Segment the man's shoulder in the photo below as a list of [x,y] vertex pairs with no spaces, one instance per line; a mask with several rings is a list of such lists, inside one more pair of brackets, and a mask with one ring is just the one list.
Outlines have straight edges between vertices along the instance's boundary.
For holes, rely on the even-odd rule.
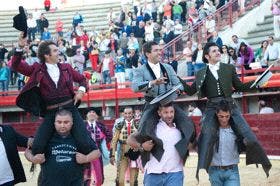
[[120,130],[122,129],[124,124],[124,120],[120,120],[116,123],[115,128],[115,129]]

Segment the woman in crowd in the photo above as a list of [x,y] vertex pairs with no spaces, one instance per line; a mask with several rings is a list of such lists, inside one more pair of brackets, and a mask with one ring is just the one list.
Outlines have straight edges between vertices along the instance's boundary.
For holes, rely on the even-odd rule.
[[229,64],[230,62],[230,56],[228,50],[228,46],[226,45],[222,45],[221,52],[221,62],[224,63]]
[[241,65],[243,65],[246,70],[250,70],[251,68],[249,67],[250,63],[254,61],[254,53],[252,48],[247,45],[243,42],[241,42],[240,47],[238,53],[238,54],[240,57],[240,61]]
[[267,64],[265,63],[267,59],[264,59],[264,54],[267,48],[268,44],[269,43],[265,40],[263,41],[262,42],[260,48],[258,48],[255,54],[255,57],[256,61],[259,61],[262,67],[262,68],[266,68],[267,66]]

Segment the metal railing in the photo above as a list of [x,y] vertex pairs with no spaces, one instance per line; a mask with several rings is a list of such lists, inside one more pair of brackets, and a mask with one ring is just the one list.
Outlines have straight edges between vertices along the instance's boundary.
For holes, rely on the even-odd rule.
[[209,16],[213,16],[216,24],[215,29],[218,32],[228,26],[232,27],[233,23],[237,21],[239,17],[249,10],[257,6],[259,6],[262,0],[246,0],[244,3],[244,8],[239,8],[243,6],[239,6],[239,0],[231,0],[223,6],[218,9],[215,13],[210,15],[192,26],[191,26],[184,32],[165,45],[163,48],[162,57],[163,60],[167,59],[177,60],[182,58],[183,47],[176,47],[178,44],[178,42],[183,42],[189,40],[194,40],[198,43],[206,43],[208,38],[211,36],[207,31],[206,26],[205,28],[206,21]]

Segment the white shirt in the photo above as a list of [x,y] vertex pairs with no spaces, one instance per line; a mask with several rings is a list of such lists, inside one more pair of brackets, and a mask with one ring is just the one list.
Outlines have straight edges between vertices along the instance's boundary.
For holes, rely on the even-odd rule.
[[109,70],[110,57],[108,58],[105,57],[103,61],[102,72],[107,71],[105,70]]
[[5,148],[2,140],[0,136],[0,185],[14,180],[14,176],[10,165],[8,160]]
[[58,67],[57,64],[53,64],[45,63],[47,67],[47,71],[54,83],[55,83],[55,84],[57,88],[58,79],[59,81],[60,72]]
[[161,74],[160,64],[159,63],[155,64],[148,61],[148,63],[155,75],[157,79],[160,78]]
[[269,44],[266,51],[265,50],[264,58],[266,61],[269,57],[269,60],[273,60],[280,59],[280,47],[277,43],[273,43],[273,45],[271,45]]
[[150,155],[150,159],[145,166],[145,170],[147,171],[147,174],[155,173],[157,174],[174,172],[178,172],[183,170],[183,162],[178,152],[175,147],[175,144],[179,141],[180,141],[182,137],[180,131],[175,127],[169,127],[164,121],[160,120],[156,128],[156,135],[161,141],[162,139],[164,152],[160,161],[160,163],[151,153]]
[[220,66],[220,62],[215,63],[217,64],[211,64],[209,63],[208,65],[211,72],[215,78],[217,81],[218,79],[218,75],[217,71],[218,71]]
[[33,28],[37,27],[36,19],[34,18],[28,18],[27,21],[27,27],[29,28]]
[[274,113],[274,112],[273,108],[269,107],[264,107],[262,108],[261,108],[259,113],[261,114],[265,114]]

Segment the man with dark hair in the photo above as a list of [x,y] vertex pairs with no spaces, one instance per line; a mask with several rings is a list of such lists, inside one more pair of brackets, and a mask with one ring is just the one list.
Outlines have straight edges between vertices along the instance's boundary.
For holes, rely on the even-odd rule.
[[[159,153],[152,154],[159,160],[162,158],[163,152],[163,148],[162,144],[158,138],[153,131],[154,127],[158,123],[158,119],[156,115],[159,105],[159,103],[153,104],[149,103],[157,96],[165,93],[180,83],[180,82],[172,67],[167,64],[161,64],[160,61],[161,47],[155,42],[148,42],[143,45],[143,53],[149,61],[144,65],[134,71],[134,78],[132,84],[132,89],[136,92],[143,92],[145,95],[145,99],[146,103],[143,112],[143,114],[140,120],[139,132],[142,136],[146,136],[150,139],[152,139],[155,144],[154,150],[155,148]],[[178,106],[174,105],[175,113],[175,117],[174,121],[178,127],[182,129],[183,137],[178,144],[181,148],[178,148],[183,158],[187,154],[187,150],[184,144],[188,144],[193,136],[194,130],[194,126],[191,120],[187,116],[185,112]],[[148,160],[148,156],[141,156],[143,167]],[[166,102],[172,101],[171,99]]]
[[[217,104],[216,111],[216,115],[215,119],[217,122],[216,129],[217,127],[217,133],[215,133],[215,141],[214,145],[213,150],[209,156],[212,160],[210,166],[208,170],[209,178],[212,186],[221,185],[229,185],[240,186],[240,179],[238,167],[239,159],[239,154],[247,150],[250,145],[248,140],[246,137],[244,138],[240,131],[237,128],[232,118],[231,105],[229,102],[223,100]],[[262,154],[255,153],[256,159],[261,158]]]
[[[183,154],[180,148],[188,149],[188,141],[182,141],[184,134],[183,130],[180,125],[174,124],[175,111],[174,104],[170,103],[163,106],[160,105],[157,111],[159,117],[157,117],[157,123],[152,130],[158,139],[158,141],[154,141],[147,136],[143,136],[142,134],[138,132],[133,134],[128,138],[127,142],[133,149],[141,151],[141,155],[146,157],[145,167],[144,184],[146,186],[160,186],[158,185],[175,186],[173,185],[183,186],[184,173],[183,172],[183,167],[189,153]],[[156,146],[160,143],[163,148],[161,149]],[[161,158],[158,158],[157,154],[161,154]]]
[[71,134],[71,129],[73,125],[73,120],[72,113],[69,111],[63,109],[58,111],[55,115],[54,127],[56,131],[49,142],[44,154],[40,154],[32,155],[31,150],[26,150],[25,153],[26,158],[33,163],[37,164],[41,164],[41,172],[39,177],[38,186],[49,186],[76,185],[78,186],[83,184],[83,164],[88,163],[96,159],[100,156],[100,152],[96,147],[90,152],[85,154],[77,152],[77,145],[76,141]]
[[[35,137],[32,149],[33,154],[43,153],[53,133],[54,129],[53,125],[56,112],[61,109],[64,108],[72,112],[74,124],[72,131],[73,136],[77,141],[78,151],[86,154],[93,150],[95,147],[94,141],[90,137],[85,127],[83,120],[80,115],[76,106],[76,103],[80,102],[86,90],[87,85],[85,77],[77,72],[68,64],[58,63],[59,53],[58,47],[52,41],[44,41],[39,45],[38,52],[38,56],[40,60],[40,63],[35,63],[30,66],[28,64],[21,61],[23,53],[23,49],[26,44],[26,38],[24,38],[22,33],[18,42],[18,46],[15,51],[12,61],[12,68],[24,75],[31,77],[23,88],[16,100],[16,104],[21,108],[36,115],[45,117],[43,122],[40,127],[39,127]],[[76,94],[74,91],[73,82],[78,82],[80,86]]]
[[[130,176],[129,183],[130,181],[130,186],[133,186],[138,185],[138,170],[139,172],[138,165],[137,167],[135,160],[137,159],[131,159],[131,158],[128,154],[130,147],[126,142],[127,139],[129,135],[137,131],[138,127],[138,123],[134,120],[134,116],[132,107],[125,107],[123,114],[124,118],[124,119],[118,122],[114,127],[114,132],[112,142],[111,141],[110,160],[111,164],[113,165],[117,162],[117,174],[115,182],[116,182],[116,186],[124,186],[125,184],[125,173],[128,167],[130,172]],[[118,155],[118,159],[116,161],[115,156],[116,158],[115,154],[117,150],[117,146],[118,142],[120,146],[120,151]]]
[[[246,153],[247,164],[262,164],[264,170],[267,175],[268,176],[271,165],[264,151],[258,142],[256,137],[243,117],[238,108],[233,98],[232,99],[233,90],[240,92],[252,90],[249,88],[253,83],[253,81],[246,83],[241,82],[238,77],[234,66],[229,64],[220,63],[221,56],[219,47],[214,43],[207,43],[204,48],[203,53],[203,59],[207,66],[198,71],[195,76],[195,80],[191,86],[186,83],[182,80],[181,81],[184,86],[185,91],[188,95],[192,95],[198,92],[198,98],[202,98],[207,97],[208,100],[206,106],[205,112],[202,118],[202,130],[198,142],[198,148],[199,156],[197,170],[197,179],[199,169],[208,169],[212,159],[208,156],[213,150],[214,141],[216,132],[216,123],[214,119],[215,113],[215,108],[217,107],[217,103],[223,100],[228,101],[232,107],[232,118],[237,129],[239,130],[242,137],[246,138],[248,142]],[[257,153],[259,154],[259,158],[255,158]]]

